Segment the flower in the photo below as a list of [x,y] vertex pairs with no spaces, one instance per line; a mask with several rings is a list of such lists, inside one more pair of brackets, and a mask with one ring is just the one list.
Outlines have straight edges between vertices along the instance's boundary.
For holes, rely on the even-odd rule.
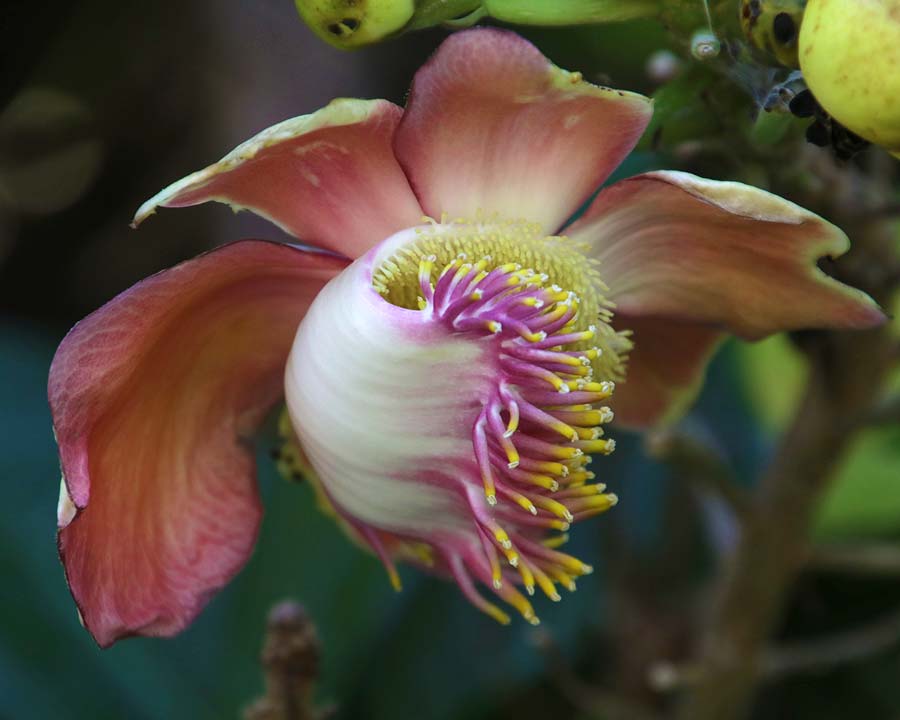
[[848,249],[842,231],[803,209],[755,188],[672,172],[643,174],[604,188],[575,223],[565,223],[631,150],[650,119],[651,103],[639,95],[594,86],[551,64],[528,42],[508,32],[479,28],[452,36],[416,75],[405,111],[385,101],[338,100],[318,112],[270,127],[213,165],[168,187],[138,210],[138,223],[160,206],[181,207],[214,199],[256,212],[321,250],[250,239],[224,246],[136,284],[75,326],[61,344],[50,371],[49,394],[62,465],[58,543],[69,586],[88,630],[103,647],[128,634],[169,635],[181,630],[248,559],[262,514],[246,440],[285,393],[292,427],[318,486],[349,532],[377,552],[395,579],[394,558],[409,558],[452,576],[473,604],[504,622],[507,614],[476,589],[476,582],[536,622],[527,593],[538,587],[553,599],[590,567],[558,550],[552,533],[616,503],[586,464],[614,448],[602,431],[615,410],[621,423],[640,426],[669,417],[696,393],[707,361],[725,331],[750,339],[796,327],[868,327],[883,320],[871,298],[822,274],[815,260]]

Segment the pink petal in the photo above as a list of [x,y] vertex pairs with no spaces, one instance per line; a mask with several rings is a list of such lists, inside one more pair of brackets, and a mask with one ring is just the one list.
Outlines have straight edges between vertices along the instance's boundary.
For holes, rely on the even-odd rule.
[[702,385],[707,364],[724,336],[719,330],[701,324],[656,318],[617,314],[615,319],[616,327],[633,329],[635,346],[629,356],[626,380],[618,384],[610,403],[615,413],[616,424],[627,427],[640,427],[676,419],[694,400]]
[[815,327],[862,328],[879,324],[885,318],[874,301],[864,293],[828,277],[815,265],[818,258],[841,256],[850,246],[844,232],[811,212],[771,194],[740,183],[711,181],[680,172],[654,172],[621,181],[601,192],[586,214],[566,232],[571,237],[592,242],[610,293],[621,312],[709,323],[751,340],[784,330]]
[[297,326],[315,295],[347,263],[333,257],[264,241],[245,241],[225,246],[138,283],[77,324],[60,345],[50,370],[49,395],[64,479],[60,502],[58,545],[69,585],[86,627],[102,647],[130,634],[171,635],[186,627],[216,591],[242,567],[252,551],[261,514],[249,437],[282,392],[284,366]]
[[584,216],[567,231],[568,236],[593,243],[603,277],[617,306],[616,328],[633,328],[635,345],[625,383],[615,392],[617,419],[632,425],[644,425],[677,415],[700,387],[705,365],[714,350],[719,331],[725,330],[752,340],[780,331],[810,327],[863,328],[880,324],[885,318],[872,298],[827,276],[815,264],[820,257],[841,255],[850,245],[843,231],[810,212],[776,196],[739,183],[710,181],[679,172],[654,172],[622,181],[602,191]]
[[651,117],[651,102],[642,96],[583,83],[580,74],[567,72],[551,64],[534,46],[513,33],[491,29],[476,29],[451,36],[416,74],[405,113],[395,139],[396,152],[422,204],[430,216],[474,217],[479,210],[511,219],[538,221],[548,233],[554,233],[605,179],[634,146]]
[[160,207],[185,207],[213,200],[230,204],[236,209],[250,209],[305,242],[355,257],[397,230],[420,223],[422,211],[392,151],[391,144],[402,110],[388,101],[339,99],[313,114],[294,118],[271,127],[234,149],[220,161],[169,186],[140,207],[133,222],[136,226]]

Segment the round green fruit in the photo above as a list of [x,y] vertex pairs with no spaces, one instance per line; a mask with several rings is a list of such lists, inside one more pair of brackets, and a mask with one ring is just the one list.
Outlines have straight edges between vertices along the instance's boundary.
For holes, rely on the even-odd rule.
[[798,37],[803,19],[807,0],[740,0],[740,23],[745,36],[758,55],[762,56],[768,61],[792,68],[798,68]]
[[327,42],[341,49],[351,49],[377,42],[402,29],[413,16],[415,9],[413,0],[295,0],[296,7],[303,20],[316,34]]
[[801,70],[810,90],[826,112],[847,128],[868,141],[883,146],[900,158],[900,0],[809,0],[799,40],[799,55]]

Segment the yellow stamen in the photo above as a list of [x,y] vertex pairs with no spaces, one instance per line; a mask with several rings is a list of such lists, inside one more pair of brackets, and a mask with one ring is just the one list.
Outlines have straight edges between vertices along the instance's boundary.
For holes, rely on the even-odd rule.
[[573,516],[567,507],[561,503],[551,498],[536,495],[532,498],[534,505],[546,510],[563,519],[570,522],[573,520]]
[[564,534],[543,539],[541,544],[550,549],[555,549],[560,547],[569,541],[569,536]]
[[538,568],[534,568],[534,576],[539,586],[548,598],[555,602],[559,602],[561,598],[557,591],[554,584],[547,575]]

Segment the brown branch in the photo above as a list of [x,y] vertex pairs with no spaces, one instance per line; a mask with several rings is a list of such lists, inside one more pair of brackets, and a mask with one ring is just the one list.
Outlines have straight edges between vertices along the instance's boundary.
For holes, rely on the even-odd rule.
[[683,703],[680,717],[686,720],[731,720],[745,717],[764,666],[764,651],[781,614],[793,580],[808,555],[807,545],[812,514],[834,473],[853,433],[841,419],[866,414],[877,398],[887,372],[892,341],[885,329],[853,333],[820,333],[811,337],[806,348],[812,365],[803,401],[769,468],[762,479],[753,505],[753,512],[746,516],[739,544],[721,580],[718,596],[704,633],[698,681]]
[[558,690],[572,706],[584,715],[602,717],[608,720],[660,720],[653,710],[613,692],[586,683],[579,679],[567,662],[551,634],[542,630],[536,630],[530,638],[545,660],[549,677]]
[[[768,681],[794,675],[825,672],[849,664],[862,661],[900,644],[900,609],[896,609],[885,616],[865,626],[814,640],[786,645],[769,650],[762,658],[758,679]],[[669,692],[701,681],[704,672],[700,666],[659,663],[651,669],[649,676],[650,686],[661,692]]]
[[810,552],[807,563],[810,568],[815,570],[839,572],[860,575],[900,576],[900,544],[891,543],[859,545],[853,544],[848,545],[828,544],[813,548]]
[[320,650],[315,628],[301,605],[287,600],[273,607],[268,617],[266,638],[261,655],[265,676],[265,694],[244,711],[244,720],[323,720],[323,713],[313,708],[314,683],[318,676]]

